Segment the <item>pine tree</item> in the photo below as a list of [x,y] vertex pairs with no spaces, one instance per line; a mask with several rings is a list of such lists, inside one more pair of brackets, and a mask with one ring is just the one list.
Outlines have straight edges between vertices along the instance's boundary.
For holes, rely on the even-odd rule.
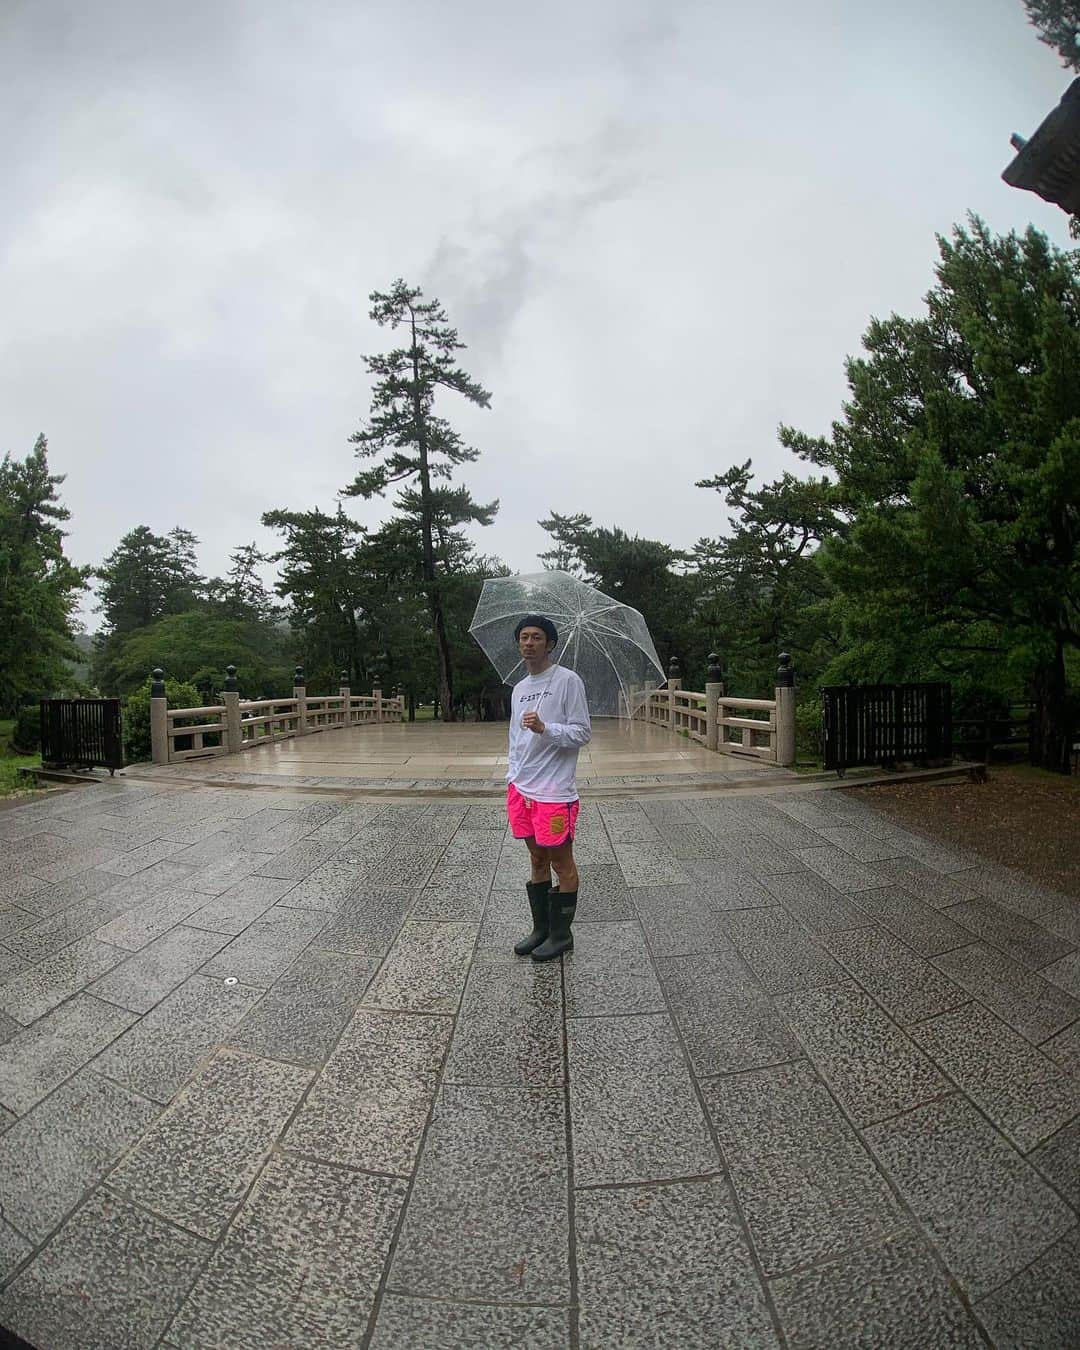
[[91,569],[75,567],[64,554],[65,532],[59,527],[71,514],[61,503],[56,490],[65,477],[48,473],[46,437],[39,436],[30,455],[20,463],[6,454],[0,464],[0,709],[11,714],[26,700],[45,696],[70,682],[70,662],[76,661],[72,620],[79,593],[85,589]]
[[372,292],[371,318],[382,327],[405,328],[408,345],[363,360],[375,379],[369,420],[350,438],[359,459],[376,461],[372,467],[362,470],[345,490],[345,495],[369,498],[400,484],[399,507],[419,520],[422,582],[438,658],[439,697],[444,719],[454,720],[454,704],[451,648],[448,640],[436,535],[440,520],[452,520],[452,528],[471,521],[489,525],[499,503],[478,504],[464,488],[452,490],[440,487],[434,480],[451,478],[455,467],[478,459],[479,451],[466,445],[448,422],[434,411],[437,391],[451,390],[482,409],[490,406],[490,395],[457,365],[456,353],[465,349],[438,301],[422,302],[423,292],[398,280],[389,293]]
[[1025,0],[1025,7],[1029,19],[1039,32],[1040,40],[1057,51],[1064,66],[1080,71],[1080,0]]

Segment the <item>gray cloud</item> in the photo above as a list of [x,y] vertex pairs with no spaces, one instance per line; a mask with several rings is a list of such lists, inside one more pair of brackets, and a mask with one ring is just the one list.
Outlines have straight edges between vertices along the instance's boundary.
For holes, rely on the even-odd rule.
[[[270,506],[330,505],[355,468],[347,437],[367,411],[369,391],[361,357],[385,341],[367,318],[369,292],[405,275],[441,298],[469,347],[465,364],[494,394],[492,410],[445,408],[484,456],[466,475],[477,496],[502,498],[500,518],[477,541],[527,570],[547,541],[535,522],[554,507],[685,545],[723,525],[718,499],[691,484],[749,455],[769,475],[789,464],[774,440],[778,421],[824,430],[843,398],[842,362],[873,314],[915,311],[931,281],[935,235],[974,208],[997,230],[1036,224],[1067,244],[1064,216],[999,182],[1012,129],[1030,133],[1068,81],[1026,24],[1020,0],[922,0],[889,9],[843,0],[730,8],[701,0],[557,2],[529,11],[472,0],[354,5],[345,0],[201,2],[169,10],[120,0],[102,6],[9,0],[0,12],[0,163],[7,199],[0,226],[0,448],[22,456],[44,430],[72,512],[71,551],[79,561],[98,562],[134,524],[185,525],[201,535],[205,570],[220,571],[236,543],[266,537],[257,520]],[[388,504],[350,505],[374,525]]]

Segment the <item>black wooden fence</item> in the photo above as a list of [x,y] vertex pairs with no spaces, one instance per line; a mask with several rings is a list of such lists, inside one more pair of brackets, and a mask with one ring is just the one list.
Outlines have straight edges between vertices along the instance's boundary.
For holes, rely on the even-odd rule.
[[43,765],[89,768],[98,766],[108,768],[111,776],[123,764],[120,703],[118,699],[56,699],[40,701],[41,752]]
[[862,686],[835,686],[823,688],[824,716],[824,766],[841,774],[848,768],[866,765],[891,766],[899,762],[923,762],[950,759],[952,752],[951,686],[947,683]]

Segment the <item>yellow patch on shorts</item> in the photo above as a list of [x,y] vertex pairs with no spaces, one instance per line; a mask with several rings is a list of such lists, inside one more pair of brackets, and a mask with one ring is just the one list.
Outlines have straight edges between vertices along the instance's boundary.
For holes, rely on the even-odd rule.
[[550,831],[553,836],[563,833],[567,827],[567,816],[560,814],[550,817]]

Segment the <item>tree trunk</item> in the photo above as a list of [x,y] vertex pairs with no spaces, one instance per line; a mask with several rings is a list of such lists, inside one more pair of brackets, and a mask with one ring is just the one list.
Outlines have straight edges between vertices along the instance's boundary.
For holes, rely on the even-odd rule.
[[1056,642],[1054,657],[1037,670],[1033,681],[1035,700],[1031,754],[1032,762],[1045,769],[1066,774],[1070,772],[1071,746],[1073,729],[1070,725],[1063,643],[1059,637]]
[[442,609],[435,563],[432,529],[432,518],[426,425],[420,391],[420,376],[416,342],[415,317],[412,322],[413,403],[420,469],[422,546],[422,568],[437,649],[439,690],[438,695],[444,722],[455,721],[452,680],[449,646]]

